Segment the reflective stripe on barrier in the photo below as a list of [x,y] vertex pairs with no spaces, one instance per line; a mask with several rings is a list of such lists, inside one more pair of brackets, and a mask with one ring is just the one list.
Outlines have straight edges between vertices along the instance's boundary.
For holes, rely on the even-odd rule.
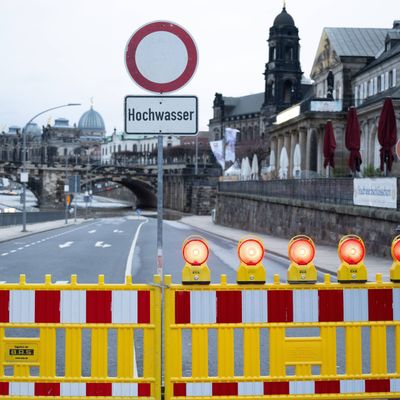
[[377,282],[344,284],[330,282],[330,276],[325,276],[325,283],[295,285],[281,284],[276,276],[273,284],[248,285],[228,284],[225,277],[221,276],[221,284],[201,285],[172,284],[170,276],[166,276],[164,309],[165,323],[165,400],[188,398],[202,399],[220,396],[231,399],[253,398],[282,399],[289,395],[296,395],[296,399],[377,399],[400,398],[400,284],[384,282],[377,276]]
[[272,290],[268,291],[264,290],[244,291],[235,290],[225,291],[175,291],[175,323],[180,324],[244,323],[313,322],[391,321],[400,319],[400,289],[345,289],[341,288],[320,290],[314,289],[293,290],[287,289],[282,291]]
[[59,290],[50,291],[42,290],[12,290],[1,292],[0,315],[0,322],[21,323],[100,323],[143,324],[150,323],[150,291],[112,291],[104,290],[100,291],[92,290],[83,291]]
[[0,383],[0,395],[4,396],[8,395],[13,396],[48,396],[52,397],[56,396],[74,396],[78,397],[95,396],[105,396],[112,397],[117,396],[124,397],[131,396],[150,397],[150,384],[144,383],[137,384],[135,383],[56,383],[9,382]]
[[161,399],[161,296],[160,277],[154,276],[154,285],[133,284],[129,275],[124,284],[106,284],[100,275],[97,284],[78,284],[76,276],[71,276],[71,283],[53,284],[50,275],[46,275],[45,284],[28,284],[22,274],[18,284],[0,283],[0,398],[58,397],[71,398],[138,398]]

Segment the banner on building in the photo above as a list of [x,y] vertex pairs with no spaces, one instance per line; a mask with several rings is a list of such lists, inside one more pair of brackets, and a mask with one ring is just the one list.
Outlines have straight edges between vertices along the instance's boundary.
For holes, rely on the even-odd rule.
[[217,161],[221,166],[223,170],[225,169],[225,165],[224,150],[223,140],[219,140],[217,141],[211,141],[210,144],[211,149]]
[[321,101],[319,100],[317,101],[311,101],[310,107],[310,111],[317,112],[338,112],[342,111],[343,107],[342,102],[341,100]]
[[354,188],[353,199],[354,205],[360,205],[365,206],[397,209],[397,178],[358,178],[354,180]]
[[226,145],[225,150],[225,161],[230,161],[235,162],[236,158],[235,157],[235,148],[237,132],[239,132],[239,130],[232,128],[225,128],[225,141]]

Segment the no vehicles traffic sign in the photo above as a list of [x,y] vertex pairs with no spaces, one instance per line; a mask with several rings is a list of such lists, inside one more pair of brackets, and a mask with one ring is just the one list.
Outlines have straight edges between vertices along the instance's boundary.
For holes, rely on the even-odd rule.
[[126,47],[125,60],[127,69],[133,80],[140,86],[149,91],[159,93],[164,93],[174,91],[182,87],[190,80],[194,73],[197,65],[197,51],[195,43],[188,32],[181,27],[174,23],[166,21],[157,21],[145,25],[135,32],[129,40]]

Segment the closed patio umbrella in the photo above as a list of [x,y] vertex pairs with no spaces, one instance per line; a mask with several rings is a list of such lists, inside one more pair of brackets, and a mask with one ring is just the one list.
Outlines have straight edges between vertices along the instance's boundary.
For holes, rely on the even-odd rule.
[[345,143],[346,147],[350,152],[349,162],[349,166],[352,172],[360,171],[360,166],[362,162],[360,151],[360,127],[357,114],[355,107],[350,107],[347,116],[347,122],[345,136]]
[[252,161],[251,170],[252,179],[255,180],[259,179],[258,178],[259,167],[258,164],[258,159],[257,154],[254,154]]
[[324,164],[324,168],[331,166],[333,168],[335,167],[334,158],[334,154],[336,147],[336,142],[333,129],[332,121],[328,120],[327,125],[326,123],[325,129],[323,149],[324,159],[325,157]]
[[392,165],[394,159],[393,148],[396,144],[397,138],[397,130],[396,121],[393,104],[391,98],[386,98],[382,109],[379,121],[378,130],[378,141],[381,146],[380,153],[380,167],[381,171],[391,171]]

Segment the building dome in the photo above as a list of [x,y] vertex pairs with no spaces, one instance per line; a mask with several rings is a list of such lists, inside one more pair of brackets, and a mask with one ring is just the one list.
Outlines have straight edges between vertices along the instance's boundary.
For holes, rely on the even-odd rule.
[[33,136],[37,136],[42,134],[42,129],[36,124],[38,123],[29,123],[26,127],[26,128],[25,132]]
[[102,116],[96,111],[91,106],[90,110],[86,111],[81,117],[78,124],[78,128],[82,130],[82,131],[93,132],[105,132],[105,125]]
[[291,15],[287,13],[285,6],[282,10],[282,12],[275,18],[274,23],[274,27],[287,26],[295,26],[294,20]]

